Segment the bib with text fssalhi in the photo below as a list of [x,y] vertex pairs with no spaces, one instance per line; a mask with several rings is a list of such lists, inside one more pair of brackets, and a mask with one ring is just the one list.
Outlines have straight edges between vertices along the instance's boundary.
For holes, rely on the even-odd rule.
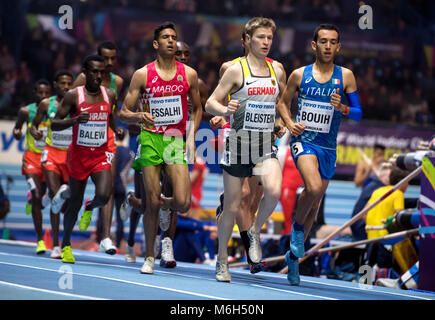
[[150,112],[155,118],[155,126],[159,126],[170,125],[178,124],[183,118],[182,107],[181,96],[176,96],[154,97],[149,99]]

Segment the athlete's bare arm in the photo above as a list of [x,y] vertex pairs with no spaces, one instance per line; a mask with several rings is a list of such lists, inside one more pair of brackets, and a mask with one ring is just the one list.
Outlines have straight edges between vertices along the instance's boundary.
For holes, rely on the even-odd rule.
[[223,75],[228,68],[234,64],[233,61],[228,61],[224,63],[223,63],[220,68],[219,73],[219,78],[221,79]]
[[194,133],[196,133],[199,127],[202,116],[202,111],[203,113],[201,99],[199,88],[199,84],[197,72],[193,69],[191,67],[185,66],[186,70],[186,75],[188,83],[190,88],[189,93],[191,98],[193,109],[191,114],[191,118],[194,122]]
[[202,117],[203,110],[202,107],[197,72],[193,69],[191,67],[185,66],[186,77],[189,85],[189,92],[191,99],[192,105],[191,120],[194,122],[192,127],[190,125],[190,131],[186,133],[186,149],[189,163],[194,163],[195,159],[195,135],[199,127]]
[[13,135],[16,140],[20,140],[22,137],[22,128],[23,124],[28,122],[29,118],[29,111],[28,106],[23,106],[25,107],[21,107],[18,112],[18,117],[15,123],[15,125],[13,131]]
[[32,124],[30,128],[30,133],[34,138],[35,140],[39,140],[43,138],[43,132],[39,130],[38,131],[39,125],[46,116],[47,116],[50,100],[49,98],[44,98],[39,104],[37,108],[37,112],[32,122]]
[[84,86],[86,82],[86,77],[84,73],[82,71],[76,78],[74,82],[73,83],[72,88],[75,88],[80,86]]
[[138,99],[146,84],[147,80],[147,74],[146,67],[142,67],[144,68],[139,69],[133,74],[129,88],[126,96],[124,100],[122,108],[119,115],[119,120],[125,123],[130,124],[142,124],[146,126],[154,125],[154,116],[147,112],[134,112]]
[[280,115],[282,120],[292,135],[297,136],[301,134],[305,128],[304,124],[292,122],[291,118],[290,105],[295,93],[299,90],[299,86],[301,81],[303,72],[303,68],[300,68],[293,71],[289,77],[288,81],[284,91],[277,105],[277,110]]
[[78,123],[86,123],[89,119],[89,113],[85,112],[80,113],[78,116],[69,118],[70,119],[65,119],[68,115],[72,115],[75,111],[77,107],[77,89],[70,89],[65,95],[61,103],[58,108],[57,112],[54,118],[51,123],[51,130],[56,131],[60,131],[68,128]]
[[[275,71],[276,76],[278,81],[279,89],[279,94],[277,99],[277,103],[278,102],[282,95],[285,89],[286,85],[286,73],[282,63],[278,62],[279,61],[274,60],[272,64],[272,66]],[[285,134],[286,130],[285,123],[283,122],[281,117],[278,117],[276,121],[275,120],[274,130],[274,134],[278,137],[280,138]]]
[[[117,106],[112,113],[110,113],[109,120],[109,125],[110,127],[117,136],[118,137],[120,137],[123,133],[123,132],[122,128],[118,128],[116,124],[115,117],[118,117],[118,113],[119,113]],[[107,93],[109,98],[110,104],[110,106],[117,105],[117,99],[114,91],[110,89],[107,89]]]
[[123,86],[124,82],[123,78],[118,75],[115,75],[116,84],[118,96],[118,100],[120,97],[120,96]]
[[231,100],[228,104],[228,106],[224,106],[222,103],[225,99],[229,92],[233,92],[240,88],[243,82],[243,78],[242,71],[240,65],[233,65],[227,69],[215,90],[207,101],[206,106],[206,111],[217,116],[228,116],[232,114],[237,110],[240,105],[237,100]]

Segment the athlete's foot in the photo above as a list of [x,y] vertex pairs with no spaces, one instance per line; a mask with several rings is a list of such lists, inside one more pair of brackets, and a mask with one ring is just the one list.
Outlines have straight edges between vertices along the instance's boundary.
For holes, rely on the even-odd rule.
[[93,200],[91,199],[87,199],[85,202],[84,206],[84,210],[79,222],[79,230],[82,231],[86,231],[89,226],[91,222],[92,214],[92,210],[86,210],[86,208],[89,202]]
[[134,195],[134,191],[133,190],[129,190],[124,201],[121,205],[120,210],[120,216],[123,221],[125,221],[130,217],[132,209],[133,209],[130,203],[130,198]]
[[108,254],[112,255],[116,254],[116,248],[109,237],[107,237],[101,241],[98,250],[100,252],[104,252]]
[[39,240],[41,241],[38,241],[36,250],[36,254],[44,254],[46,252],[46,248],[45,243],[43,240]]
[[62,253],[62,251],[60,247],[59,246],[55,246],[55,248],[54,246],[51,252],[50,257],[50,258],[55,259],[61,259]]
[[259,272],[263,271],[264,265],[262,262],[258,263],[251,263],[253,262],[249,263],[250,271],[251,274],[255,274]]
[[262,256],[262,252],[260,244],[260,233],[257,233],[253,232],[253,228],[252,227],[248,230],[247,234],[249,238],[250,244],[250,246],[248,252],[250,258],[253,263],[260,263]]
[[165,209],[161,208],[159,211],[159,225],[162,231],[166,231],[169,229],[171,221],[171,210],[169,209]]
[[286,252],[285,259],[285,260],[287,264],[288,268],[287,278],[290,285],[297,286],[301,285],[300,284],[299,267],[299,263],[297,258],[295,259],[291,259],[290,254],[291,256],[290,250]]
[[143,274],[153,274],[154,272],[154,265],[155,261],[154,257],[146,257],[145,261],[140,271]]
[[160,266],[166,268],[172,268],[176,267],[176,262],[174,258],[173,248],[172,244],[172,240],[168,237],[167,237],[162,240],[162,250],[160,262]]
[[218,258],[216,262],[216,280],[220,282],[230,282],[231,280],[231,276],[229,271],[228,262],[227,260],[220,260],[218,256]]
[[75,262],[74,256],[73,256],[71,247],[69,246],[65,246],[63,249],[62,255],[61,255],[63,264],[64,263],[70,263],[74,264]]
[[170,203],[172,198],[169,198],[165,196],[162,193],[160,196],[162,202],[161,203],[161,209],[164,210],[169,210],[170,208]]
[[136,257],[134,253],[134,247],[127,245],[126,252],[125,256],[126,262],[131,263],[135,263],[136,261]]
[[55,196],[53,198],[51,202],[51,210],[54,214],[58,214],[61,210],[64,203],[70,196],[71,195],[70,190],[68,185],[64,184],[59,188],[59,189]]
[[221,193],[220,197],[219,198],[220,205],[217,207],[216,212],[216,222],[218,222],[219,218],[220,218],[223,211],[223,205],[224,197],[224,193]]
[[293,223],[292,227],[291,240],[290,246],[291,250],[295,256],[299,258],[303,258],[305,254],[304,241],[304,232],[303,228],[298,230]]

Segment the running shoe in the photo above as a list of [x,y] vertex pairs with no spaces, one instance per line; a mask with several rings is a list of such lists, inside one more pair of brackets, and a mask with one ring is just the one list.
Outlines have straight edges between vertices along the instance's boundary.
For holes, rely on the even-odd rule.
[[86,210],[87,204],[93,199],[87,199],[85,202],[84,206],[84,210],[80,219],[79,224],[79,230],[82,231],[86,231],[89,226],[91,222],[92,214],[93,211],[91,210]]
[[247,232],[248,238],[249,236],[250,245],[248,253],[251,260],[254,264],[260,263],[262,256],[262,250],[260,244],[260,233],[256,233],[252,232],[252,226]]
[[294,260],[290,259],[290,250],[286,252],[285,259],[285,260],[287,264],[288,268],[287,278],[290,285],[295,286],[299,286],[300,284],[299,268],[299,264],[298,259]]
[[36,253],[37,254],[44,254],[46,252],[46,248],[44,240],[41,240],[37,242]]
[[155,261],[154,257],[146,257],[146,258],[143,265],[140,270],[141,273],[144,274],[153,274],[154,272],[154,265]]
[[30,215],[32,211],[32,206],[31,201],[32,195],[30,191],[28,191],[26,198],[27,202],[26,200],[25,211],[26,215]]
[[65,246],[63,249],[62,256],[61,254],[62,262],[65,263],[70,263],[74,264],[75,262],[74,256],[73,256],[71,247],[69,246]]
[[262,262],[258,263],[251,263],[253,262],[249,263],[250,271],[251,274],[255,274],[264,270],[263,269],[264,266]]
[[304,230],[298,231],[294,229],[294,225],[292,225],[291,240],[290,246],[291,250],[295,256],[299,258],[303,258],[305,254],[304,241]]
[[216,264],[216,280],[220,282],[230,282],[231,280],[231,276],[229,271],[228,262],[228,261],[217,259]]
[[176,262],[174,258],[173,248],[172,244],[172,240],[168,237],[167,237],[162,240],[162,249],[160,261],[160,266],[166,268],[172,268],[176,267]]
[[53,198],[51,202],[51,210],[54,214],[58,214],[61,210],[62,207],[65,202],[70,196],[71,195],[70,190],[68,185],[64,184],[59,188],[59,189],[55,196]]
[[112,255],[116,254],[116,248],[109,237],[107,237],[101,241],[98,250],[100,252],[104,252],[108,254]]
[[55,259],[61,259],[62,251],[60,247],[59,246],[55,246],[51,251],[50,258]]
[[124,201],[121,205],[120,210],[120,216],[123,221],[124,221],[128,220],[131,214],[133,208],[130,204],[130,197],[134,195],[134,191],[133,190],[129,190]]
[[220,198],[219,196],[220,205],[217,207],[216,212],[216,221],[218,221],[223,211],[223,205],[224,197],[224,193],[221,193]]
[[159,224],[162,231],[167,231],[169,228],[171,220],[171,213],[170,209],[163,209],[161,208],[159,212]]
[[134,253],[134,247],[127,245],[126,252],[125,256],[126,262],[131,263],[135,263],[136,261],[136,257]]

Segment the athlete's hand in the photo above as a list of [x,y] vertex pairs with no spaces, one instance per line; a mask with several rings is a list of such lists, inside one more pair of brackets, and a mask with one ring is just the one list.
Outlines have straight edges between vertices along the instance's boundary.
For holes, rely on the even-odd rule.
[[154,116],[147,112],[140,112],[138,113],[139,117],[139,123],[145,126],[150,126],[154,125],[154,122],[155,116]]
[[278,124],[274,126],[274,133],[278,138],[282,138],[286,132],[287,131],[286,127],[281,125],[282,124]]
[[80,113],[77,117],[73,118],[75,124],[80,123],[87,123],[89,119],[89,113],[87,112],[84,112]]
[[215,130],[219,129],[220,128],[227,123],[227,122],[225,118],[226,117],[216,116],[211,119],[210,119],[209,123],[212,129]]
[[13,131],[13,135],[16,140],[21,140],[22,136],[22,132],[21,129],[17,128],[14,128]]
[[339,93],[339,87],[336,92],[331,94],[331,104],[334,108],[336,110],[340,112],[343,112],[345,107],[341,103],[341,97]]
[[118,141],[122,141],[124,139],[125,135],[125,130],[122,128],[117,128],[116,137]]
[[240,104],[238,100],[230,100],[229,104],[228,102],[227,110],[225,114],[225,116],[229,116],[235,113],[240,106]]
[[299,122],[298,123],[294,123],[290,126],[289,130],[291,135],[295,136],[299,136],[305,129],[306,128],[305,125]]
[[39,130],[31,130],[30,132],[34,139],[38,141],[42,139],[43,137],[43,132]]

